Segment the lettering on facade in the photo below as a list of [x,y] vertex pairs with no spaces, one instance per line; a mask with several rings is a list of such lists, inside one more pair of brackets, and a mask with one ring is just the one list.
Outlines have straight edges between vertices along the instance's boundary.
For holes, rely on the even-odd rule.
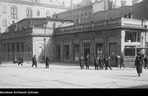
[[73,44],[79,44],[79,40],[73,40]]
[[103,42],[103,38],[95,38],[95,42]]
[[91,43],[91,40],[84,40],[81,42],[86,43]]
[[116,42],[116,39],[113,37],[111,37],[107,40],[111,42]]

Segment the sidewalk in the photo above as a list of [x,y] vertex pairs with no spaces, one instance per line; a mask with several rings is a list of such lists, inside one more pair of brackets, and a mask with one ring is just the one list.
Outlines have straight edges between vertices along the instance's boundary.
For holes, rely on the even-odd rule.
[[[51,68],[52,68],[56,69],[54,68],[64,68],[71,69],[75,68],[76,69],[80,69],[80,68],[79,64],[72,64],[64,63],[56,62],[52,62],[52,64],[51,62],[49,66],[51,70]],[[0,66],[1,67],[17,67],[18,65],[16,62],[15,64],[11,62],[3,62]],[[24,69],[26,66],[27,68],[32,67],[32,62],[24,62],[23,65]],[[132,70],[136,68],[128,68],[122,69],[124,68],[120,69],[119,67],[112,67],[113,70],[129,70],[133,69]],[[45,68],[45,64],[43,63],[39,63],[38,61],[37,65],[38,63],[38,68]],[[95,70],[95,66],[94,65],[90,65],[90,70]],[[108,70],[110,70],[109,68]]]

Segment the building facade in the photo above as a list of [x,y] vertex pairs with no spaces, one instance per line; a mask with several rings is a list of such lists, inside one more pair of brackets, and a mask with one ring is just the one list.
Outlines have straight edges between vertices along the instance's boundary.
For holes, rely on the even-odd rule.
[[[147,6],[148,4],[146,0],[95,0],[94,2],[82,7],[74,9],[54,15],[54,18],[64,19],[73,20],[75,24],[81,24],[88,23],[100,20],[104,20],[109,19],[121,17],[131,18],[138,19],[147,19],[148,17],[146,13],[147,13]],[[143,14],[141,17],[141,13]]]
[[[135,57],[140,50],[144,53],[148,52],[145,50],[147,47],[146,42],[148,42],[147,38],[145,37],[148,37],[148,34],[146,34],[147,28],[144,27],[148,25],[146,21],[130,19],[122,18],[118,18],[110,20],[99,21],[92,23],[77,25],[61,28],[57,28],[55,31],[55,57],[57,61],[64,62],[78,62],[80,56],[84,56],[84,59],[88,53],[90,56],[89,60],[90,64],[94,64],[94,56],[98,56],[99,55],[103,57],[108,56],[112,57],[111,58],[111,66],[117,67],[119,65],[115,63],[115,58],[117,55],[124,56],[126,61],[129,62],[125,65],[134,67],[133,62],[135,58]],[[128,63],[132,61],[132,64]]]
[[66,21],[56,19],[46,18],[30,18],[28,19],[24,19],[8,27],[8,32],[5,32],[1,34],[0,43],[0,57],[2,61],[11,61],[19,56],[22,56],[25,62],[26,61],[31,61],[33,55],[36,55],[38,61],[40,62],[44,61],[45,57],[51,58],[49,59],[52,60],[54,59],[54,50],[53,31],[54,29],[59,27],[66,26],[73,24],[71,21]]
[[60,2],[57,0],[0,0],[0,28],[1,33],[5,32],[7,27],[11,25],[14,21],[15,23],[25,18],[29,18],[46,17],[48,16],[49,17],[53,15],[54,14],[65,11],[67,10],[65,6]]

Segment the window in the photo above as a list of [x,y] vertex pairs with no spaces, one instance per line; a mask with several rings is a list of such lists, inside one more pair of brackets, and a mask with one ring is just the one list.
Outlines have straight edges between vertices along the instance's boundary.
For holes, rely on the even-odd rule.
[[46,14],[47,17],[50,17],[50,11],[47,11]]
[[40,12],[41,11],[37,10],[37,14],[35,15],[40,16]]
[[135,56],[135,48],[125,48],[125,56]]
[[129,12],[128,17],[132,19],[132,13],[130,13]]
[[2,13],[7,13],[7,8],[4,4],[4,6],[2,6]]
[[13,19],[17,19],[17,7],[13,6],[15,7],[11,7],[11,18]]
[[133,42],[141,42],[141,32],[138,32],[126,31],[125,36],[125,42],[130,42],[128,41]]
[[7,19],[5,18],[3,19],[2,20],[2,25],[3,27],[7,27]]
[[27,18],[31,18],[32,16],[32,9],[31,8],[27,8],[26,11],[26,16]]

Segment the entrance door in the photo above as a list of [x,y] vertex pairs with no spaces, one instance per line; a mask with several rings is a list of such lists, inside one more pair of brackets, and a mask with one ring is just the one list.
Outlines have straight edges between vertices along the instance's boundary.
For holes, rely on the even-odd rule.
[[74,45],[74,61],[77,62],[79,61],[79,45]]
[[57,61],[60,61],[60,48],[59,44],[56,48],[56,53]]
[[101,43],[97,43],[96,46],[96,56],[102,56],[103,54],[103,44]]
[[116,64],[116,60],[117,52],[117,43],[110,43],[109,46],[109,55],[111,58],[111,66],[114,67],[118,67],[118,64]]
[[[88,57],[87,56],[88,53],[89,55],[90,57],[90,45],[91,44],[84,44],[84,58]],[[89,61],[90,59],[90,58],[89,56]]]

